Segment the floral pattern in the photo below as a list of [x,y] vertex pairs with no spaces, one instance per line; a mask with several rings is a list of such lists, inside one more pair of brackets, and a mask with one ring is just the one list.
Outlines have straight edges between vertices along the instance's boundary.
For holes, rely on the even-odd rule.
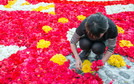
[[55,63],[60,64],[58,65],[63,65],[66,60],[67,62],[67,59],[65,58],[66,57],[61,54],[57,54],[55,55],[49,60],[52,61]]
[[46,41],[43,39],[39,40],[39,42],[37,44],[37,48],[42,48],[40,49],[47,48],[50,46],[51,42],[50,41]]
[[126,66],[126,64],[122,57],[119,55],[112,55],[107,62],[111,65],[114,66],[118,67],[119,68]]
[[87,72],[92,73],[95,71],[92,71],[91,65],[93,64],[89,61],[87,60],[83,60],[85,61],[82,63],[82,71],[85,73],[89,73]]
[[[131,42],[133,44],[134,39],[132,38],[134,35],[134,23],[133,25],[134,19],[133,20],[134,14],[134,12],[124,12],[116,14],[110,15],[106,15],[104,5],[120,3],[125,4],[129,1],[126,0],[125,3],[123,1],[115,2],[117,1],[103,3],[105,2],[96,3],[98,2],[84,3],[80,4],[80,1],[76,4],[70,4],[74,2],[67,2],[63,4],[60,3],[55,3],[55,12],[53,13],[47,13],[39,12],[44,8],[42,7],[39,8],[35,11],[0,11],[0,44],[2,44],[6,46],[11,45],[25,46],[28,48],[11,55],[10,57],[0,61],[0,82],[1,84],[6,83],[6,84],[19,83],[23,84],[27,83],[27,84],[31,83],[36,84],[48,84],[52,83],[54,84],[58,83],[67,84],[72,84],[77,83],[82,84],[86,83],[93,84],[103,84],[103,82],[96,72],[95,75],[94,75],[90,73],[85,73],[83,77],[81,74],[78,74],[74,71],[69,69],[69,60],[64,61],[62,64],[57,64],[57,59],[58,56],[62,54],[61,60],[63,56],[65,56],[71,54],[72,52],[70,48],[70,43],[67,39],[66,34],[67,36],[67,31],[72,28],[77,28],[82,21],[83,20],[78,20],[77,16],[82,15],[86,17],[87,17],[92,14],[97,12],[101,12],[105,15],[111,19],[120,27],[122,27],[125,32],[123,33],[119,33],[117,40],[117,44],[114,52],[119,54],[122,55],[127,56],[131,59],[134,59],[134,47],[132,46],[126,47],[128,46],[121,47],[119,44],[121,40],[127,40]],[[93,61],[91,69],[98,71],[97,65],[98,66],[102,66],[103,64],[101,60],[97,61]],[[26,0],[31,4],[35,4],[43,0]],[[45,30],[43,28],[44,24],[52,28],[52,31],[51,29]],[[8,4],[5,6],[9,7],[12,5],[6,6],[9,4],[6,2],[0,2],[0,4]],[[52,59],[50,58],[53,58],[56,62],[51,61]],[[56,55],[57,57],[52,57]],[[53,1],[57,2],[58,0]],[[132,2],[130,1],[130,3],[134,3]]]
[[10,7],[18,1],[16,0],[11,0],[13,1],[8,1],[8,4],[3,7],[7,8],[12,8]]

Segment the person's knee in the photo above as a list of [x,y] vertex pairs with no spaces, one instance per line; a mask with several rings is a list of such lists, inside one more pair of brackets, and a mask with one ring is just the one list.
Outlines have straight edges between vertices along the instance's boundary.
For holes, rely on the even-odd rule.
[[88,40],[88,39],[84,38],[79,41],[79,45],[82,50],[90,50],[91,48],[92,43]]
[[105,48],[106,48],[105,44],[101,42],[97,42],[95,43],[94,43],[92,47],[92,51],[96,54],[101,54],[105,52]]

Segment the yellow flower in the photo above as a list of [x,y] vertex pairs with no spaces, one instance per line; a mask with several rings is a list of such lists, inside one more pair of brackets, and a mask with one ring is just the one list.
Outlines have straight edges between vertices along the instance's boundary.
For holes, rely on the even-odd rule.
[[50,46],[51,42],[50,41],[46,41],[43,39],[39,40],[39,42],[37,44],[37,48],[42,48],[40,49],[47,48]]
[[123,60],[121,63],[121,66],[126,66],[126,64]]
[[58,65],[63,65],[66,60],[67,62],[67,59],[65,58],[66,57],[61,54],[57,54],[55,55],[49,60],[52,61],[55,63],[60,64]]
[[119,45],[122,47],[127,46],[129,48],[134,45],[129,41],[125,40],[120,40],[119,43],[120,41]]
[[56,15],[54,11],[52,11],[47,14],[49,14]]
[[53,4],[45,6],[42,8],[45,10],[51,9],[49,8],[54,8],[56,6]]
[[115,66],[118,66],[116,67],[121,68],[121,67],[120,64],[121,66],[120,61],[116,60],[115,60]]
[[37,11],[34,7],[31,11]]
[[87,64],[91,65],[92,63],[88,60],[84,60],[84,63],[83,61],[82,66],[86,64]]
[[47,33],[51,30],[53,29],[49,26],[46,25],[41,28]]
[[85,73],[89,73],[87,72],[92,73],[95,71],[90,71],[93,69],[91,67],[92,63],[88,60],[84,60],[84,62],[82,64],[83,68],[82,66],[82,71]]
[[44,7],[42,6],[40,6],[37,8],[36,9],[37,12],[42,11]]
[[17,1],[18,0],[11,0],[13,1],[8,1],[8,4],[3,7],[7,8],[11,8],[11,6],[15,4]]
[[60,18],[59,17],[58,22],[65,23],[69,22],[68,21],[68,19],[64,18]]
[[78,20],[82,20],[83,21],[86,17],[87,16],[80,15],[78,16],[77,17]]
[[38,12],[43,10],[47,10],[51,8],[54,8],[56,6],[53,4],[45,6],[40,6],[37,8],[33,8],[32,11],[37,11]]
[[109,62],[113,67],[114,65],[115,59],[110,59],[112,60],[108,60],[108,64]]
[[119,33],[125,34],[124,33],[124,29],[123,28],[116,25],[118,32]]
[[21,6],[27,5],[31,5],[30,4],[27,0],[26,2],[21,4]]
[[122,57],[119,55],[112,55],[108,60],[107,62],[109,62],[107,63],[113,66],[117,66],[115,67],[120,68],[126,66],[126,64]]

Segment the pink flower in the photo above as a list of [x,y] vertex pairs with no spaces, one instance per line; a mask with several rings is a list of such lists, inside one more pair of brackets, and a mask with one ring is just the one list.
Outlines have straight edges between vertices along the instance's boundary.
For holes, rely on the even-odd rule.
[[126,65],[126,66],[129,70],[131,67],[132,66]]
[[113,80],[112,82],[111,80],[109,84],[113,84]]
[[97,71],[99,70],[98,66],[103,66],[105,64],[101,61],[103,60],[99,60],[97,61],[93,61],[91,67],[94,72],[94,70]]
[[95,79],[93,80],[92,80],[90,84],[99,84],[99,82]]

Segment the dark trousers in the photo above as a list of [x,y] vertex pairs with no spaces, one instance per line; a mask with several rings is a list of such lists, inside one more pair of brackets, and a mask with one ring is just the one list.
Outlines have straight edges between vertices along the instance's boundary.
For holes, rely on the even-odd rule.
[[103,41],[95,41],[91,40],[87,37],[83,36],[85,37],[81,37],[79,41],[79,45],[82,50],[86,50],[87,51],[92,50],[95,54],[99,55],[104,53],[105,51],[106,46],[105,45]]

